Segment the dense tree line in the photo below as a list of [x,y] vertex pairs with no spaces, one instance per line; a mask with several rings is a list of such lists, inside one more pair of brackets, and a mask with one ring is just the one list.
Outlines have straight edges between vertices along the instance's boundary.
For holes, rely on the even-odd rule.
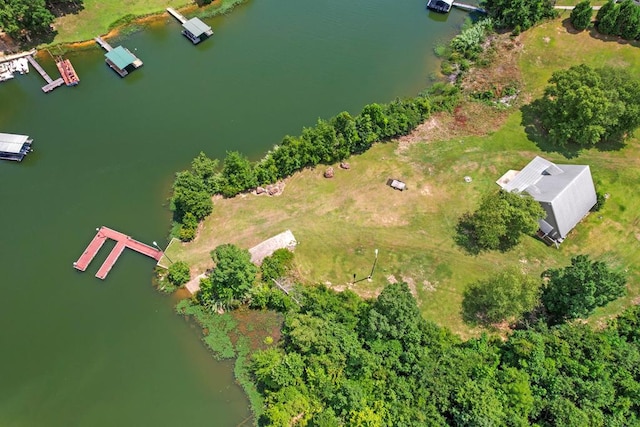
[[620,2],[609,0],[598,12],[596,16],[597,26],[598,31],[603,34],[616,35],[628,40],[636,40],[640,39],[640,6],[635,4],[633,0],[624,0]]
[[554,72],[544,93],[544,97],[538,103],[542,126],[547,130],[550,142],[560,146],[572,143],[586,147],[590,147],[602,142],[623,140],[640,126],[640,80],[623,68],[607,67],[594,69],[583,64],[568,69]]
[[537,23],[545,19],[556,17],[557,13],[554,9],[555,1],[551,0],[485,0],[481,3],[488,13],[490,17],[494,19],[495,25],[499,28],[513,29],[517,33],[528,29]]
[[171,205],[178,228],[175,232],[183,241],[193,239],[199,221],[211,213],[213,208],[211,196],[217,194],[232,197],[242,192],[283,179],[302,169],[320,164],[331,164],[368,150],[375,141],[382,141],[408,134],[434,111],[450,110],[457,104],[459,96],[458,89],[452,86],[436,85],[415,98],[403,100],[398,99],[388,104],[369,104],[356,116],[343,112],[328,120],[319,119],[315,126],[304,128],[300,136],[287,136],[260,160],[254,163],[239,152],[228,152],[221,166],[217,160],[210,159],[203,153],[194,159],[190,170],[177,172],[173,187]]
[[266,402],[258,424],[280,426],[300,425],[317,426],[423,426],[427,425],[484,426],[617,426],[636,425],[640,420],[640,352],[638,328],[640,310],[635,308],[626,312],[606,330],[596,332],[584,324],[564,324],[550,328],[542,324],[514,332],[505,342],[484,337],[462,342],[445,329],[423,319],[406,283],[387,285],[377,299],[366,301],[349,292],[336,293],[323,287],[305,289],[303,306],[287,311],[280,346],[256,353],[253,357],[251,371]]

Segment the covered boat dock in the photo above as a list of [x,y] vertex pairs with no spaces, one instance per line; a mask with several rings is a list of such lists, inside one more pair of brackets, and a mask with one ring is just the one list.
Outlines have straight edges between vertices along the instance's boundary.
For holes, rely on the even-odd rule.
[[22,161],[28,152],[31,151],[31,147],[32,139],[26,135],[4,133],[0,133],[0,159],[18,161]]

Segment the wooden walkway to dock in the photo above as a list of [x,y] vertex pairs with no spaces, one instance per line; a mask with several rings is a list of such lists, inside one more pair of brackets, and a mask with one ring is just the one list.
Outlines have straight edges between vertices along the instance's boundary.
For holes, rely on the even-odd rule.
[[486,10],[483,9],[477,6],[472,5],[464,3],[453,1],[452,6],[465,10],[473,12],[478,12],[486,14]]
[[30,64],[34,67],[47,83],[42,89],[45,93],[49,92],[64,84],[65,82],[63,78],[61,77],[56,80],[51,79],[51,78],[48,74],[33,57],[30,55],[26,57]]
[[187,22],[187,19],[181,14],[174,9],[170,7],[169,7],[165,9],[168,11],[167,12],[173,16],[183,24]]
[[103,226],[97,230],[97,233],[78,260],[72,264],[78,271],[85,271],[86,269],[102,247],[108,238],[117,241],[116,245],[112,250],[96,274],[99,279],[105,279],[108,274],[124,250],[128,248],[159,261],[162,258],[163,252],[155,248],[133,239],[131,237],[119,232]]
[[109,52],[113,50],[113,47],[107,42],[100,37],[96,37],[94,40],[106,51]]

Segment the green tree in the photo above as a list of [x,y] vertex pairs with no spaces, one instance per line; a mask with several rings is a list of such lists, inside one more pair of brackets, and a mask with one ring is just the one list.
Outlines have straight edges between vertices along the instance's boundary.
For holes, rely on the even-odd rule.
[[597,28],[600,33],[607,34],[615,34],[616,24],[619,16],[620,10],[620,5],[614,0],[610,0],[604,4],[598,12],[596,16]]
[[211,213],[213,208],[211,197],[202,180],[189,171],[184,171],[176,173],[176,179],[173,186],[173,195],[171,201],[171,206],[175,213],[178,220],[182,220],[187,213],[192,213],[197,220],[201,220]]
[[[598,69],[593,69],[584,64],[553,73],[540,104],[541,120],[544,128],[548,131],[550,140],[561,147],[571,142],[588,148],[602,141],[622,138],[640,125],[640,86],[635,78],[622,69],[609,67]],[[612,82],[621,86],[612,86]]]
[[508,269],[498,273],[493,277],[473,283],[463,293],[462,311],[464,320],[470,323],[491,324],[507,320],[512,322],[518,319],[525,313],[534,309],[538,303],[539,299],[540,284],[538,280],[516,269]]
[[19,37],[24,36],[28,41],[32,35],[50,31],[50,26],[55,18],[47,8],[44,0],[0,0],[0,27],[6,32],[14,37]]
[[587,255],[579,255],[571,259],[571,265],[563,268],[546,270],[543,275],[547,282],[543,289],[541,300],[549,316],[549,322],[553,324],[576,318],[585,318],[591,314],[595,308],[603,306],[625,294],[626,275],[622,273],[611,270],[606,263],[599,261],[591,261]]
[[260,268],[261,271],[262,281],[268,283],[275,279],[277,279],[286,275],[293,261],[293,252],[292,252],[285,248],[277,249],[271,256],[264,258]]
[[640,6],[636,5],[633,0],[625,0],[620,3],[620,11],[617,18],[614,33],[615,34],[627,40],[636,40],[640,35]]
[[590,27],[593,11],[592,6],[590,0],[584,0],[576,5],[574,9],[571,12],[570,16],[570,20],[572,24],[576,30],[582,31]]
[[197,229],[199,224],[198,220],[191,212],[187,212],[182,219],[182,224],[180,224],[178,236],[180,240],[185,242],[193,240],[195,238]]
[[555,17],[557,14],[554,8],[554,1],[550,0],[485,0],[481,3],[490,16],[495,20],[497,27],[502,28],[508,28],[512,29],[518,27],[522,30],[526,30],[542,20]]
[[229,305],[236,301],[244,300],[248,294],[255,280],[257,269],[251,262],[251,257],[248,251],[231,244],[224,244],[217,247],[211,252],[211,256],[216,266],[209,277],[211,284],[211,299],[215,301],[220,302],[224,305]]
[[191,164],[191,169],[194,175],[202,181],[207,191],[212,195],[217,193],[221,190],[222,180],[221,174],[219,171],[219,160],[209,158],[204,152],[200,152],[198,156],[194,158]]
[[232,197],[242,192],[257,186],[257,181],[253,167],[248,158],[236,151],[227,152],[224,162],[222,173],[223,184],[221,190],[222,194],[226,197]]
[[511,249],[519,243],[523,235],[530,235],[538,231],[538,220],[545,217],[545,213],[541,206],[528,194],[513,193],[499,190],[484,196],[478,209],[474,212],[463,215],[458,222],[457,231],[457,242],[471,252],[476,253],[483,250],[498,250],[505,251]]
[[186,262],[182,261],[178,261],[171,264],[168,270],[168,274],[167,278],[172,284],[176,286],[180,286],[186,283],[190,280],[190,267]]

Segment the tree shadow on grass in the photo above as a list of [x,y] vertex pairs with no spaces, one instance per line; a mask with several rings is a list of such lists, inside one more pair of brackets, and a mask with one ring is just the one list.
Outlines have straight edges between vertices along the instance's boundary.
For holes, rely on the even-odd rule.
[[456,232],[454,238],[455,243],[469,255],[478,255],[482,250],[478,242],[472,220],[472,214],[468,212],[460,217],[456,226]]
[[524,128],[528,139],[533,142],[539,147],[541,151],[549,153],[558,152],[568,159],[577,157],[583,148],[575,144],[569,143],[564,146],[555,145],[550,142],[546,132],[543,128],[539,118],[541,115],[541,100],[539,99],[529,104],[525,105],[521,108],[522,116],[522,120],[521,124]]
[[60,17],[71,14],[77,14],[81,11],[85,9],[83,1],[65,1],[63,2],[56,2],[51,4],[48,8],[55,17]]

